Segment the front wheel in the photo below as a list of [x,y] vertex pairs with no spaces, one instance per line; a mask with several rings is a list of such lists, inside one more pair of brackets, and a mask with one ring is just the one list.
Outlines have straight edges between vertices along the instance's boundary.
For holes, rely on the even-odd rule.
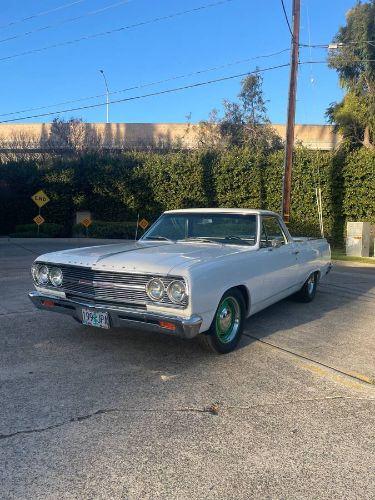
[[239,290],[235,289],[231,289],[225,293],[221,299],[210,328],[204,335],[205,342],[211,350],[217,353],[222,354],[228,353],[234,350],[240,341],[243,332],[245,317],[245,302],[243,296]]

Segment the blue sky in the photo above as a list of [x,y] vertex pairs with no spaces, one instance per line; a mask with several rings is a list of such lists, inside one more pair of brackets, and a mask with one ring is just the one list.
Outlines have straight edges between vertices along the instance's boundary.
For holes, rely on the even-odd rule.
[[[280,0],[234,0],[228,3],[201,11],[150,24],[137,28],[0,62],[2,77],[0,81],[0,114],[103,93],[105,89],[100,68],[105,70],[111,91],[181,75],[289,48],[290,35],[282,13]],[[95,15],[59,25],[63,21],[120,2],[115,0],[81,0],[67,8],[5,27],[8,23],[73,2],[74,0],[19,0],[15,2],[3,2],[0,26],[0,59],[14,54],[121,27],[212,3],[217,0],[133,0]],[[235,79],[205,87],[113,105],[110,109],[110,120],[114,122],[184,122],[189,113],[193,122],[205,119],[212,108],[219,108],[223,99],[236,99],[241,80]],[[302,65],[299,71],[297,112],[297,123],[325,123],[324,111],[330,102],[340,99],[342,94],[336,74],[325,65]],[[329,43],[340,25],[345,24],[345,14],[355,0],[302,0],[301,42],[308,42],[310,25],[311,42],[316,43]],[[112,98],[128,97],[253,70],[257,65],[262,68],[289,62],[289,53],[257,60],[117,95]],[[273,123],[285,123],[289,68],[283,68],[264,73],[264,92],[268,102],[269,117]],[[64,117],[76,116],[88,121],[105,121],[105,107],[67,113]],[[58,26],[8,41],[1,41],[9,37],[38,29],[48,25]],[[325,60],[325,51],[312,49],[313,60]],[[309,61],[309,50],[304,48],[300,55],[300,61]],[[25,121],[51,121],[54,116],[49,116]],[[104,101],[97,99],[78,103],[83,105]],[[290,12],[292,0],[285,0],[286,9]]]

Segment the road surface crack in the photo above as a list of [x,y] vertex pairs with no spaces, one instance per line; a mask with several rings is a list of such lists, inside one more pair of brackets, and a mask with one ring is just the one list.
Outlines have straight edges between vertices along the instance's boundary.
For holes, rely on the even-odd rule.
[[34,434],[40,433],[58,428],[71,423],[80,422],[87,420],[99,415],[114,413],[174,413],[178,412],[203,413],[207,413],[213,415],[218,415],[226,411],[235,411],[250,410],[266,407],[284,406],[286,405],[326,401],[331,400],[373,401],[375,401],[375,398],[364,398],[341,396],[327,396],[320,398],[314,398],[295,400],[284,400],[245,406],[237,405],[227,405],[217,402],[211,404],[207,406],[199,407],[189,406],[177,408],[119,408],[101,409],[86,415],[74,417],[64,421],[44,427],[22,430],[7,434],[0,434],[0,440],[6,439],[21,435]]
[[10,438],[18,435],[38,433],[47,431],[55,429],[65,425],[69,423],[80,422],[91,418],[98,415],[121,411],[118,409],[104,409],[98,410],[90,414],[70,418],[69,420],[61,422],[44,427],[39,428],[22,430],[7,434],[0,434],[0,440]]

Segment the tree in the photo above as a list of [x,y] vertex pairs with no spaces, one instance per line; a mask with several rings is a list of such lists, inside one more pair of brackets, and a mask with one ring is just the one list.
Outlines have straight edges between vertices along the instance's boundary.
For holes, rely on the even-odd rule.
[[208,121],[204,121],[199,124],[198,133],[198,144],[202,146],[209,147],[248,146],[257,150],[259,149],[264,150],[276,149],[281,147],[281,139],[271,127],[267,114],[266,101],[264,97],[262,88],[263,80],[260,74],[255,73],[244,78],[241,83],[241,90],[238,96],[238,102],[232,102],[225,99],[223,103],[224,113],[221,118],[217,110],[213,110]]
[[81,153],[88,150],[99,150],[102,146],[102,138],[99,137],[94,127],[90,124],[84,122],[79,118],[71,118],[67,120],[56,118],[51,123],[50,131],[41,140],[41,146],[52,152],[60,153],[65,150],[71,153]]
[[375,149],[375,0],[366,3],[359,3],[347,13],[346,25],[340,28],[333,41],[335,48],[329,54],[329,66],[337,70],[341,86],[346,90],[346,94],[341,102],[332,103],[329,107],[326,114],[330,122],[334,124],[337,130],[354,146],[362,145],[371,149]]
[[81,119],[76,118],[72,118],[67,121],[59,118],[56,118],[52,121],[49,136],[46,142],[46,146],[54,150],[56,149],[79,150],[83,149],[85,140],[85,135],[84,124]]

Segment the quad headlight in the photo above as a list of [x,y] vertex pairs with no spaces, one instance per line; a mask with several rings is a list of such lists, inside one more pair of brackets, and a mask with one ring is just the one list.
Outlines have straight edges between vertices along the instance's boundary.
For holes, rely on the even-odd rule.
[[38,284],[43,285],[47,284],[49,280],[48,274],[49,276],[49,270],[47,266],[43,265],[37,267],[35,275],[36,275],[36,280]]
[[150,299],[156,302],[161,302],[166,294],[171,302],[175,304],[182,304],[186,299],[187,295],[187,291],[185,283],[181,280],[175,280],[170,282],[168,286],[164,285],[164,282],[159,278],[152,278],[146,285],[146,293]]
[[61,269],[57,267],[49,267],[43,264],[42,265],[38,264],[33,264],[31,270],[33,279],[36,284],[40,285],[44,285],[51,284],[56,287],[61,287],[63,280],[63,274]]
[[57,267],[52,267],[54,268],[50,268],[49,273],[49,279],[52,284],[56,287],[60,287],[62,285],[63,279],[63,274],[61,269]]
[[181,304],[185,299],[187,295],[186,286],[184,282],[182,281],[176,280],[172,282],[168,286],[167,290],[167,294],[169,298],[173,303],[177,304]]
[[161,301],[164,295],[165,291],[164,283],[158,278],[152,278],[146,285],[146,292],[150,299],[154,301]]

